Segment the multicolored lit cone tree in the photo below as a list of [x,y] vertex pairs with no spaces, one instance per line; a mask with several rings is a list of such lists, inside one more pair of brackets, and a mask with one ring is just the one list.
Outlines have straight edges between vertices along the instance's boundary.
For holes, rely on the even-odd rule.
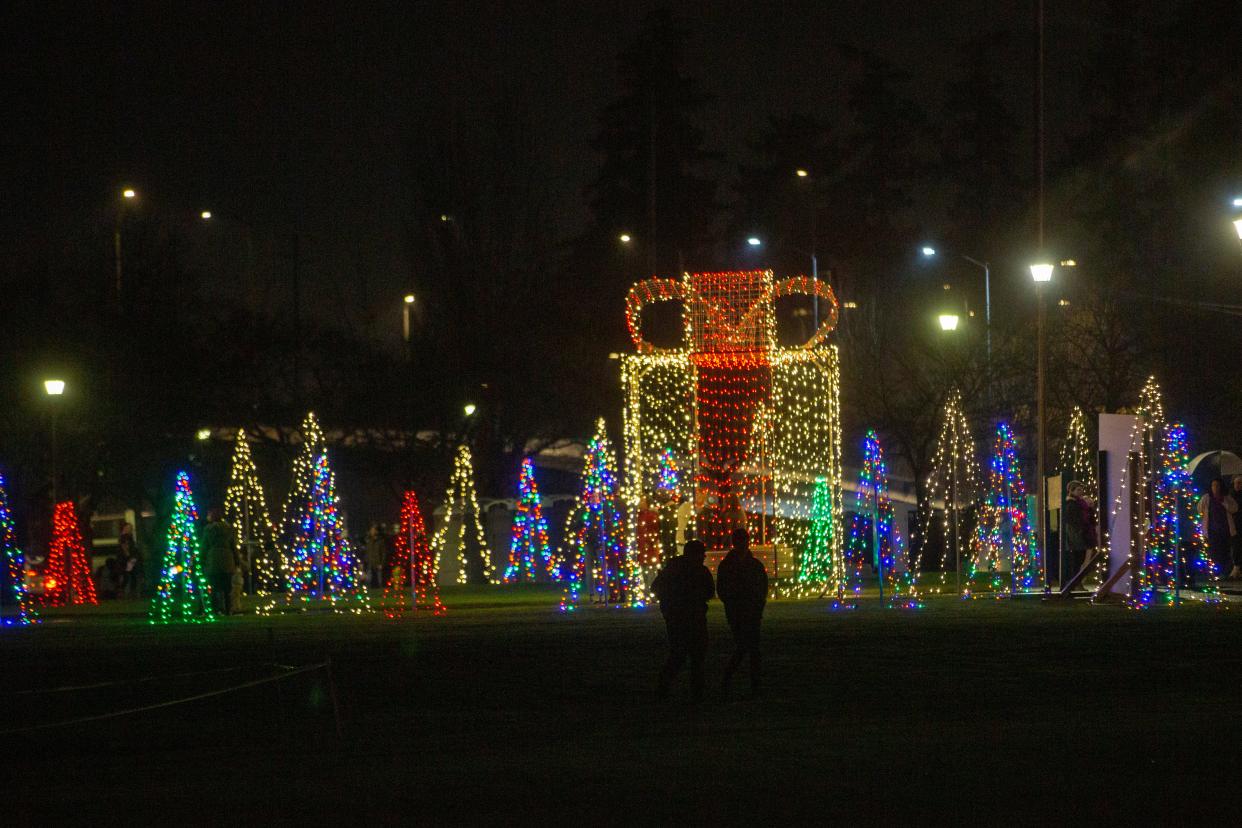
[[803,595],[814,593],[822,596],[835,588],[841,582],[843,575],[840,557],[837,553],[837,518],[833,488],[829,479],[822,476],[816,479],[810,515],[810,527],[800,556],[795,593]]
[[1131,604],[1144,609],[1159,600],[1171,604],[1176,602],[1180,593],[1179,582],[1191,581],[1206,603],[1218,603],[1223,600],[1219,582],[1220,575],[1210,557],[1202,523],[1197,514],[1197,496],[1187,468],[1189,457],[1187,433],[1182,423],[1172,423],[1166,427],[1151,494],[1151,522],[1147,534],[1143,564],[1138,573],[1138,582]]
[[874,430],[868,430],[864,442],[864,459],[859,481],[854,513],[844,555],[844,577],[839,581],[834,608],[854,608],[861,593],[864,564],[869,560],[878,566],[878,580],[881,602],[888,606],[915,608],[919,606],[914,574],[911,570],[904,541],[895,523],[893,505],[888,493],[887,470],[881,445]]
[[276,529],[271,520],[245,431],[238,429],[224,506],[224,518],[233,527],[238,550],[248,555],[254,579],[254,588],[257,594],[264,595],[284,589],[286,580]]
[[62,501],[55,506],[53,517],[53,533],[51,546],[44,573],[43,604],[50,606],[58,606],[88,604],[94,605],[98,603],[94,584],[74,504],[70,501]]
[[288,599],[304,608],[317,601],[327,600],[333,609],[361,613],[370,609],[364,590],[360,588],[354,559],[343,530],[334,477],[325,451],[314,462],[309,493],[290,526],[286,558],[288,569]]
[[196,528],[198,515],[187,473],[179,472],[176,479],[174,508],[166,536],[166,543],[161,572],[149,613],[151,623],[191,622],[195,623],[214,621],[210,587],[203,571],[201,551]]
[[[434,534],[431,546],[440,560],[449,542],[454,541],[456,545],[458,565],[458,582],[463,584],[469,582],[472,568],[477,562],[479,578],[489,583],[494,581],[494,569],[482,525],[473,470],[472,456],[469,447],[463,444],[458,448],[453,470],[445,497],[445,510],[443,523]],[[473,524],[473,532],[477,553],[472,562],[467,553],[467,521]]]
[[531,459],[526,457],[522,463],[518,484],[518,500],[512,526],[509,559],[503,578],[504,582],[533,581],[544,574],[555,580],[557,573],[557,566],[549,545],[547,524],[543,514],[542,507]]
[[287,555],[292,539],[300,530],[300,521],[306,504],[310,499],[316,476],[315,467],[319,457],[327,453],[327,444],[314,412],[308,412],[300,428],[301,444],[298,454],[293,463],[290,488],[282,509],[279,540],[284,563],[288,564]]
[[[954,575],[955,590],[960,592],[963,535],[969,539],[969,527],[962,525],[974,506],[979,486],[976,450],[958,390],[954,389],[946,400],[931,473],[928,478],[922,512],[920,548],[915,565],[916,572],[921,572],[924,551],[933,538],[939,537],[942,549],[938,592],[944,590],[950,573]],[[936,502],[944,505],[937,521]]]
[[[973,541],[972,562],[962,595],[969,596],[985,585],[995,594],[1010,594],[1039,589],[1041,585],[1041,571],[1038,545],[1026,511],[1026,491],[1017,457],[1014,435],[1007,423],[999,423],[997,428],[990,465],[989,484],[979,508],[979,517]],[[1007,562],[1010,570],[1007,574],[1003,571]]]
[[401,513],[400,530],[396,538],[390,576],[385,586],[384,597],[385,614],[391,618],[401,617],[409,610],[429,609],[437,616],[445,613],[438,589],[438,559],[429,546],[424,522],[415,491],[405,491]]
[[37,613],[30,596],[25,587],[25,556],[21,549],[17,547],[14,523],[9,503],[5,478],[0,473],[0,554],[3,558],[8,578],[8,583],[0,609],[7,613],[11,607],[16,609],[15,615],[3,615],[2,620],[5,625],[26,625],[38,622]]
[[560,556],[567,566],[567,585],[560,606],[563,611],[572,611],[578,606],[589,566],[593,571],[590,593],[592,600],[606,605],[625,606],[644,606],[646,598],[639,564],[626,542],[624,521],[621,513],[616,472],[617,462],[607,435],[605,422],[602,418],[597,421],[596,433],[588,445],[584,460],[581,490],[568,516],[564,536],[564,547]]

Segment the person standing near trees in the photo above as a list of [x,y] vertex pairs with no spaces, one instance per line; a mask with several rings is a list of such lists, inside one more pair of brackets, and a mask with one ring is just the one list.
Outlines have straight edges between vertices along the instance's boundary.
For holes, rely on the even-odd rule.
[[751,554],[747,529],[739,528],[731,533],[732,547],[721,562],[717,572],[717,592],[724,606],[727,621],[735,641],[736,649],[726,667],[722,682],[722,689],[727,693],[732,675],[745,657],[749,656],[750,675],[752,694],[759,695],[761,687],[760,628],[768,591],[768,578],[764,564]]
[[217,507],[212,507],[208,512],[207,523],[203,529],[201,543],[202,551],[212,591],[214,608],[217,612],[227,615],[239,610],[233,594],[234,575],[239,572],[233,528],[222,517],[221,510]]
[[1064,511],[1064,549],[1065,557],[1063,577],[1067,582],[1075,576],[1085,561],[1087,552],[1098,546],[1097,533],[1098,521],[1095,504],[1086,494],[1086,486],[1078,481],[1071,481],[1067,487],[1067,498]]
[[704,664],[708,642],[706,621],[707,603],[715,593],[713,580],[710,572],[704,564],[707,549],[701,541],[693,540],[685,544],[683,554],[668,561],[653,581],[651,589],[657,598],[661,613],[665,620],[669,644],[669,652],[659,678],[657,694],[660,698],[666,697],[673,679],[688,659],[690,663],[692,698],[696,703],[702,700],[704,689]]
[[1209,493],[1203,495],[1198,504],[1198,511],[1201,519],[1203,535],[1207,541],[1209,556],[1218,573],[1226,573],[1230,555],[1232,540],[1237,534],[1235,514],[1238,510],[1238,504],[1233,497],[1225,493],[1222,479],[1216,478],[1211,481]]

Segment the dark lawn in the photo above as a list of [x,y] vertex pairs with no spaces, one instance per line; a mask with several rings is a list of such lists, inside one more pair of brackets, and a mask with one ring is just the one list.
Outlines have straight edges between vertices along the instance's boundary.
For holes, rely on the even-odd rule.
[[[935,599],[920,613],[883,612],[872,607],[838,615],[813,602],[770,603],[765,628],[767,691],[762,700],[726,700],[715,690],[698,710],[687,703],[684,681],[672,702],[655,702],[651,691],[664,647],[659,613],[590,609],[561,617],[551,591],[493,588],[444,591],[450,615],[401,620],[325,615],[229,618],[208,626],[157,628],[145,624],[138,604],[51,613],[38,629],[0,631],[7,729],[189,696],[273,674],[268,662],[299,666],[332,659],[344,737],[335,737],[329,684],[322,672],[119,719],[6,737],[6,814],[18,824],[148,822],[163,814],[175,824],[272,820],[316,823],[369,821],[646,823],[688,819],[720,823],[820,818],[881,824],[897,820],[1025,823],[1085,819],[1236,821],[1242,684],[1242,612],[1191,607],[1141,614],[1116,607]],[[11,691],[205,670],[221,672],[64,693],[27,695]],[[717,680],[729,642],[719,604],[712,603],[709,681]]]

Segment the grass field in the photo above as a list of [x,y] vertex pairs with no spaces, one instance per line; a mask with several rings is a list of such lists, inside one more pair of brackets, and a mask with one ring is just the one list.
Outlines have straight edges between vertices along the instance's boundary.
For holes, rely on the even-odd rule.
[[[938,599],[916,614],[865,609],[837,615],[815,602],[771,603],[765,623],[766,693],[760,700],[711,693],[698,709],[688,704],[684,680],[672,700],[657,703],[651,692],[664,650],[659,613],[588,609],[565,618],[545,588],[446,589],[447,617],[242,616],[199,627],[152,628],[138,603],[49,612],[39,628],[0,630],[7,729],[159,703],[274,675],[272,664],[309,665],[332,659],[332,682],[324,670],[135,715],[34,732],[5,733],[8,824],[148,822],[161,817],[177,824],[280,822],[518,823],[549,819],[583,824],[788,821],[1031,823],[1094,820],[1235,822],[1242,681],[1242,612],[1194,607],[1138,613],[1116,607]],[[720,606],[712,602],[709,680],[717,678],[729,644]],[[116,681],[123,684],[52,693],[21,692]],[[335,731],[333,684],[343,736]]]

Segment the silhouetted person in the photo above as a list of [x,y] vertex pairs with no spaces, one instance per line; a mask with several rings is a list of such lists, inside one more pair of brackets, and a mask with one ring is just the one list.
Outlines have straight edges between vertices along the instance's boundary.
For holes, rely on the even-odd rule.
[[211,585],[213,601],[217,612],[227,615],[237,611],[241,608],[235,605],[233,587],[234,575],[239,569],[233,527],[223,519],[221,511],[217,506],[209,509],[207,522],[201,533],[200,547],[207,576]]
[[661,673],[657,692],[660,697],[666,697],[672,681],[688,659],[690,663],[692,696],[696,702],[703,698],[704,678],[703,668],[707,646],[707,628],[706,623],[707,603],[715,593],[711,572],[704,566],[706,548],[701,541],[693,540],[686,543],[682,555],[671,559],[652,582],[652,590],[658,599],[660,610],[666,622],[669,644],[669,653]]
[[724,606],[726,617],[735,642],[736,648],[726,668],[721,687],[727,691],[732,675],[745,657],[749,656],[752,693],[758,694],[760,690],[761,662],[759,644],[761,620],[767,596],[768,580],[765,566],[750,553],[748,532],[740,527],[732,532],[732,547],[721,562],[717,571],[717,593]]

